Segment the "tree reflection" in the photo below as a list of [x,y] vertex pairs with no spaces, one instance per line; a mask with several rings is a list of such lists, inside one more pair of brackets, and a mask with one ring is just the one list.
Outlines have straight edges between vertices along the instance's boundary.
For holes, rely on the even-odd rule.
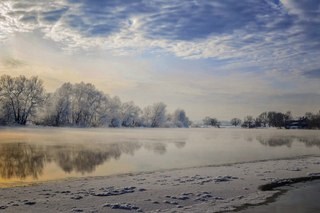
[[154,153],[162,155],[165,154],[167,150],[166,146],[167,145],[162,143],[156,142],[158,143],[146,143],[144,146],[144,147],[146,150],[153,151]]
[[29,145],[22,143],[17,143],[11,144],[0,144],[0,173],[2,178],[10,179],[11,178],[18,178],[23,179],[30,176],[36,179],[40,174],[41,176],[44,166],[46,157],[44,150],[40,147],[33,145]]
[[306,147],[311,147],[315,146],[319,148],[320,148],[320,139],[315,137],[310,137],[292,136],[283,136],[285,137],[277,136],[267,138],[259,137],[256,138],[260,143],[264,145],[273,147],[280,146],[287,146],[289,149],[292,145],[292,143],[296,141],[297,142],[303,143]]
[[62,168],[62,170],[68,173],[75,171],[75,172],[79,172],[83,174],[86,173],[90,173],[94,171],[96,167],[111,159],[115,159],[118,160],[122,154],[122,153],[127,154],[134,155],[134,152],[141,148],[141,145],[138,143],[116,143],[114,144],[101,145],[100,147],[89,147],[85,146],[79,147],[73,147],[71,148],[65,147],[62,149],[54,149],[53,158],[56,163]]
[[320,139],[315,137],[310,137],[306,138],[302,137],[297,137],[297,140],[300,142],[304,143],[307,147],[311,147],[316,146],[316,147],[320,148]]
[[[142,143],[140,142],[116,142],[118,143],[99,144],[85,145],[87,144],[77,145],[38,145],[26,143],[10,143],[0,144],[0,174],[2,178],[8,179],[15,178],[24,179],[30,177],[36,179],[42,174],[46,164],[52,162],[56,163],[64,172],[69,173],[74,172],[83,174],[92,172],[99,166],[112,159],[119,160],[122,154],[132,155],[133,156],[135,152],[143,147],[147,150],[162,155],[166,153],[167,149],[167,145],[163,143],[157,142]],[[175,142],[176,147],[181,148],[185,146],[185,142]]]
[[293,142],[293,138],[291,137],[273,137],[267,138],[257,137],[257,139],[261,144],[272,147],[281,146],[287,146],[289,148],[291,147]]
[[179,149],[184,148],[186,144],[186,142],[184,141],[174,141],[173,144]]

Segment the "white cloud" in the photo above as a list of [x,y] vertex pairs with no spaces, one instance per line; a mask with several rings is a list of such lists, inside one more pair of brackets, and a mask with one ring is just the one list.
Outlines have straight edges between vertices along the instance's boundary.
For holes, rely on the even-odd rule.
[[[319,55],[319,48],[313,48],[319,45],[318,39],[313,39],[309,41],[305,40],[306,29],[295,23],[295,18],[287,14],[308,14],[306,9],[300,9],[296,6],[305,5],[291,0],[282,0],[282,5],[268,0],[264,3],[255,3],[248,9],[249,0],[233,4],[228,1],[222,3],[218,1],[195,3],[191,1],[166,3],[159,0],[156,5],[143,1],[136,1],[129,5],[121,3],[108,3],[104,4],[99,2],[81,1],[77,3],[70,3],[64,0],[46,2],[35,0],[21,3],[13,0],[5,0],[0,3],[0,39],[4,40],[17,32],[26,32],[39,31],[43,33],[44,37],[60,43],[61,48],[70,51],[103,49],[117,55],[127,55],[148,52],[162,54],[169,53],[179,57],[192,59],[213,58],[218,60],[225,59],[240,59],[242,64],[258,63],[262,62],[266,67],[270,66],[275,62],[284,67],[287,62],[297,56],[303,58],[306,51]],[[93,4],[102,4],[100,9],[96,6]],[[213,18],[208,21],[204,18]],[[315,66],[319,66],[318,62]]]
[[[62,79],[63,74],[67,74],[67,79],[78,81],[84,78],[93,82],[107,91],[112,91],[127,99],[142,91],[146,91],[150,101],[161,97],[171,100],[173,106],[178,105],[178,100],[192,108],[200,107],[192,99],[204,103],[209,100],[209,106],[215,106],[222,112],[227,104],[255,102],[259,111],[265,103],[258,96],[283,98],[275,108],[285,105],[286,96],[293,94],[314,94],[307,97],[316,97],[320,89],[318,83],[310,76],[315,76],[320,67],[319,1],[315,0],[281,0],[281,4],[271,0],[261,1],[250,0],[236,1],[229,0],[219,1],[165,1],[161,0],[151,1],[143,0],[129,1],[105,1],[83,0],[79,1],[63,0],[52,1],[30,0],[26,1],[10,0],[1,0],[0,5],[0,42],[2,46],[11,45],[9,53],[18,59],[26,57],[32,64],[28,71],[51,78],[53,89]],[[151,70],[158,68],[149,64],[137,63],[130,56],[145,56],[156,58],[160,56],[164,57],[173,55],[180,60],[192,61],[196,64],[205,59],[210,60],[210,69],[204,70],[193,68],[194,76],[190,76],[174,66],[167,68],[174,73],[165,76]],[[81,62],[85,55],[92,55],[99,57],[98,61],[87,59]],[[116,57],[115,63],[102,61],[115,56],[124,56],[123,60]],[[32,34],[37,39],[21,38],[21,34]],[[100,79],[92,77],[85,70],[96,72]],[[27,51],[32,56],[19,56],[18,52]],[[37,47],[39,42],[46,42],[49,47]],[[30,43],[27,47],[18,42],[24,39]],[[50,54],[51,45],[58,49],[54,54]],[[43,64],[37,64],[37,57],[43,57]],[[145,98],[141,97],[139,102],[143,103]],[[54,63],[62,65],[55,68]],[[206,113],[211,110],[207,106]],[[56,58],[60,53],[62,58]],[[127,72],[131,68],[136,70]],[[19,74],[24,72],[15,70]]]

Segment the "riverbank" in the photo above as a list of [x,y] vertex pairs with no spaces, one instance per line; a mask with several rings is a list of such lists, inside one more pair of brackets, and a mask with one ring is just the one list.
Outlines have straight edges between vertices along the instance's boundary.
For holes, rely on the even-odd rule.
[[320,193],[320,180],[314,180],[316,181],[305,182],[283,187],[279,189],[284,193],[273,202],[258,206],[254,207],[248,207],[243,210],[237,213],[270,213],[268,212],[279,213],[287,212],[294,213],[309,213],[320,212],[320,205],[319,201]]
[[107,177],[94,177],[63,180],[42,183],[30,186],[0,189],[0,208],[4,212],[119,212],[127,210],[142,212],[166,212],[170,211],[183,212],[216,212],[237,210],[245,205],[255,205],[262,204],[275,195],[279,190],[265,191],[258,190],[259,186],[271,183],[281,183],[283,179],[311,176],[318,177],[320,170],[320,157],[307,157],[305,158],[263,161],[212,167],[204,167],[133,174],[122,175]]

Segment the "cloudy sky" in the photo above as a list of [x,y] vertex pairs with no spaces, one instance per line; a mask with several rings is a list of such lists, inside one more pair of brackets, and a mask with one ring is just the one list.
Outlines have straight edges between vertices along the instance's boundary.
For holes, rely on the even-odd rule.
[[199,120],[207,115],[220,119],[241,118],[248,114],[256,116],[261,112],[275,110],[284,112],[290,110],[296,115],[301,115],[307,111],[316,112],[320,110],[320,0],[314,0],[136,0],[0,0],[0,75],[7,74],[15,76],[22,74],[28,76],[37,75],[44,80],[47,91],[52,92],[64,82],[93,82],[97,88],[113,96],[117,95],[124,101],[133,100],[142,107],[158,101],[166,102],[169,110],[179,107],[185,109],[192,120]]

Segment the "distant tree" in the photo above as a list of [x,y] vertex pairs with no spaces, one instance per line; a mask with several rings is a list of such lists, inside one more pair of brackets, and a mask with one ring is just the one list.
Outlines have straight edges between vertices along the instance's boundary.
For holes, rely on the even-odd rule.
[[241,123],[242,122],[241,119],[237,118],[232,118],[230,122],[233,126],[239,126]]
[[253,117],[253,116],[248,115],[248,116],[245,117],[243,122],[242,127],[245,127],[250,128],[254,127],[254,123],[255,121]]
[[254,120],[254,127],[262,127],[263,124],[261,119],[259,117],[255,119]]
[[307,128],[312,129],[320,129],[320,111],[316,114],[314,114],[310,112],[305,113],[305,117],[304,118],[306,119],[307,123]]
[[188,117],[186,116],[186,112],[184,110],[180,109],[176,109],[174,113],[172,115],[172,121],[175,127],[189,127],[190,122]]
[[135,103],[131,101],[122,104],[120,110],[120,115],[122,123],[122,126],[127,127],[132,127],[136,126],[140,116],[141,112],[142,112],[140,108],[134,104]]
[[117,96],[116,96],[112,98],[106,103],[108,103],[107,107],[107,116],[112,119],[110,119],[110,123],[109,126],[112,127],[121,127],[122,122],[121,115],[121,106],[122,104],[120,98]]
[[99,126],[99,115],[100,117],[99,111],[102,105],[103,100],[106,98],[104,94],[96,89],[93,84],[86,84],[82,82],[74,85],[69,83],[65,83],[52,94],[49,99],[47,103],[47,112],[44,117],[44,122],[46,125],[61,126],[84,126],[82,127],[91,126]]
[[268,118],[268,113],[266,112],[264,112],[260,114],[257,119],[259,120],[264,127],[266,127],[269,121]]
[[71,108],[73,96],[73,85],[70,83],[64,83],[61,87],[57,89],[54,93],[50,95],[47,102],[45,107],[46,109],[43,116],[43,122],[45,125],[60,126],[64,126],[72,124],[71,115],[72,117],[72,110]]
[[288,121],[293,119],[293,117],[291,111],[287,111],[284,115],[284,122],[286,123]]
[[39,108],[43,105],[47,97],[46,93],[43,86],[43,82],[36,77],[27,78],[24,76],[15,77],[11,77],[7,75],[3,75],[0,79],[0,98],[4,108],[3,108],[5,116],[8,119],[12,118],[14,123],[22,125],[25,125],[30,117],[34,115]]
[[207,126],[211,126],[220,127],[220,123],[216,118],[212,118],[207,116],[207,118],[206,116],[203,120],[203,124]]
[[281,128],[285,126],[285,120],[286,122],[285,116],[286,115],[280,112],[268,112],[269,126],[278,127],[276,128]]
[[160,102],[156,103],[155,103],[151,106],[147,106],[143,111],[143,122],[145,126],[150,127],[159,127],[163,126],[166,120],[166,106],[164,103]]

